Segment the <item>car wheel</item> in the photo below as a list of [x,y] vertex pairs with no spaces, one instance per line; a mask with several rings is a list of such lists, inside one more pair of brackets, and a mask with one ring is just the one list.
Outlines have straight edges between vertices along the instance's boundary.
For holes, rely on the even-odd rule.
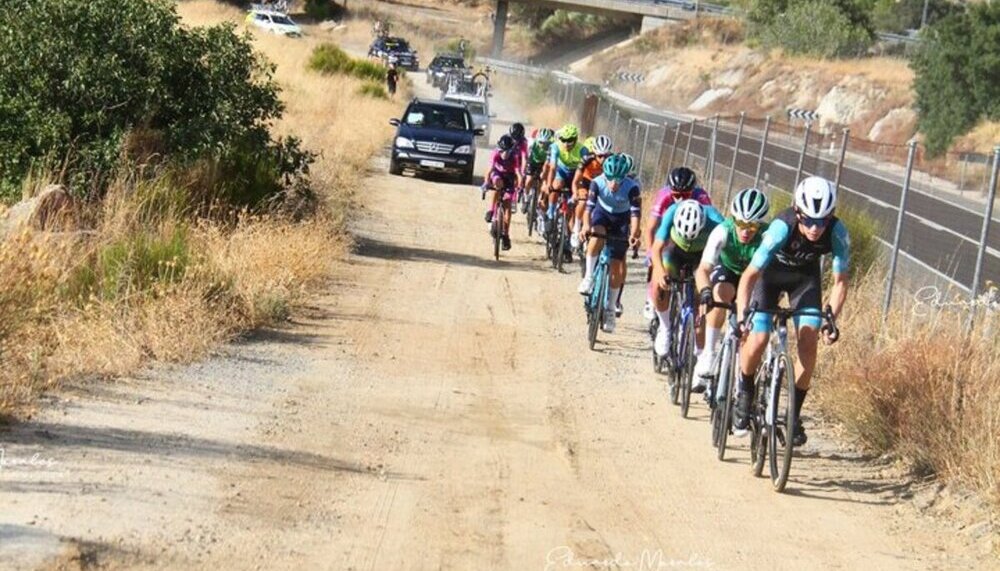
[[403,170],[399,163],[395,159],[390,159],[389,174],[397,176],[402,175]]

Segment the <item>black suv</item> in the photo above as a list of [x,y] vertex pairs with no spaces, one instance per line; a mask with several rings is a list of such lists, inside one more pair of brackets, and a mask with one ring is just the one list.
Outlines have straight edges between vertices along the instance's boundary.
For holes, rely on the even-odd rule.
[[457,70],[464,71],[466,67],[464,60],[461,55],[449,54],[443,54],[435,57],[427,68],[427,81],[435,88],[441,88],[449,72],[453,70]]
[[370,47],[368,56],[380,59],[384,64],[395,63],[402,68],[414,71],[419,70],[419,59],[416,51],[411,48],[405,39],[395,37],[380,37],[375,40]]
[[398,175],[405,169],[421,172],[441,173],[455,176],[464,184],[471,184],[475,165],[475,137],[483,134],[483,129],[476,129],[469,111],[463,104],[415,98],[409,104],[402,118],[389,120],[391,124],[397,127],[389,169],[391,174]]

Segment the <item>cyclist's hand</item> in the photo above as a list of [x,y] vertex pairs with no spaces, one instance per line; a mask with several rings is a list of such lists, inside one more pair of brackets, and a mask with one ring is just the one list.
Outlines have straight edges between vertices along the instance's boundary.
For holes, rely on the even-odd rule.
[[630,248],[631,248],[637,252],[640,245],[640,240],[638,236],[632,235],[629,239],[629,244]]
[[831,345],[835,343],[839,340],[839,330],[829,325],[825,325],[821,327],[821,331],[825,345]]
[[665,273],[662,268],[658,268],[654,265],[652,281],[657,284],[662,294],[667,288],[667,277]]
[[588,225],[583,225],[579,234],[580,242],[585,243],[589,240],[590,228]]
[[699,304],[707,306],[709,304],[713,301],[713,293],[711,287],[706,286],[699,291]]

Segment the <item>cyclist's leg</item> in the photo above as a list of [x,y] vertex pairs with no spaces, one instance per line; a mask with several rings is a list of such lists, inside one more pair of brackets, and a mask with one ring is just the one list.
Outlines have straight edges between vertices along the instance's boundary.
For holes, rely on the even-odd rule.
[[811,379],[816,366],[819,331],[822,321],[820,309],[821,301],[821,277],[817,269],[802,276],[802,282],[789,294],[791,308],[800,311],[809,311],[816,314],[794,317],[797,337],[797,377],[795,381],[796,402],[795,403],[797,423],[793,444],[799,447],[807,441],[801,420],[801,410],[811,384]]
[[582,223],[584,211],[586,207],[587,196],[589,188],[589,181],[586,181],[587,185],[586,187],[582,186],[585,179],[582,179],[580,184],[574,191],[574,197],[576,203],[573,216],[574,220],[573,229],[573,234],[579,234]]
[[[705,315],[703,350],[698,362],[696,370],[700,382],[701,377],[710,376],[713,363],[715,359],[717,343],[721,336],[722,328],[725,322],[725,308],[714,308]],[[736,288],[734,284],[738,284],[739,276],[727,270],[722,265],[717,265],[708,276],[708,282],[703,283],[700,274],[696,274],[696,286],[699,291],[706,287],[713,287],[713,298],[719,302],[731,303],[735,297]]]
[[760,365],[772,328],[772,314],[760,310],[777,307],[782,288],[782,272],[772,267],[764,270],[751,295],[751,305],[755,304],[759,308],[754,317],[750,333],[740,349],[740,379],[737,389],[737,405],[734,411],[734,428],[744,435],[749,423],[750,402],[754,391],[754,378]]
[[504,250],[509,250],[511,245],[509,233],[512,211],[515,203],[513,202],[515,193],[514,184],[514,180],[512,176],[508,176],[503,178],[499,184],[502,189],[500,201],[501,199],[504,205],[503,212],[503,233],[502,237]]
[[586,246],[585,259],[585,274],[578,289],[582,293],[588,293],[592,287],[592,281],[594,270],[596,266],[607,235],[607,218],[603,209],[599,207],[595,207],[591,215],[591,236]]
[[[670,311],[671,289],[670,283],[662,285],[654,283],[655,292],[653,297],[654,309],[659,319],[659,326],[654,343],[655,352],[662,356],[666,355],[672,340],[672,332],[670,328]],[[667,240],[662,253],[662,261],[667,278],[672,279],[679,278],[680,269],[684,261],[682,257],[683,251],[671,240]]]
[[611,242],[610,282],[609,295],[607,299],[607,314],[605,326],[605,332],[613,332],[615,328],[615,322],[617,315],[616,307],[619,301],[625,280],[626,265],[625,260],[628,249],[627,237],[629,228],[630,213],[613,214],[607,228],[607,235],[616,239]]
[[497,189],[501,188],[502,180],[499,174],[494,172],[490,172],[484,184],[487,189],[486,195],[487,209],[485,216],[486,222],[491,222],[495,213],[497,200]]

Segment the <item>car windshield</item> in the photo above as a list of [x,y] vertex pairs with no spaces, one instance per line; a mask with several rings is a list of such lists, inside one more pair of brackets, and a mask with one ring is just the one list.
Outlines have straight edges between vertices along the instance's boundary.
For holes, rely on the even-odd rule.
[[443,68],[454,68],[463,66],[463,60],[456,58],[440,58],[438,61],[438,65]]
[[385,46],[387,49],[405,51],[409,51],[409,46],[405,40],[395,39],[385,41]]
[[479,103],[468,103],[467,107],[470,113],[474,115],[486,115],[486,110],[484,105]]
[[272,15],[272,21],[277,24],[283,25],[294,26],[294,22],[289,18],[285,16],[277,15]]
[[465,109],[441,106],[421,105],[417,104],[409,107],[404,121],[408,126],[458,130],[467,130],[471,129]]

